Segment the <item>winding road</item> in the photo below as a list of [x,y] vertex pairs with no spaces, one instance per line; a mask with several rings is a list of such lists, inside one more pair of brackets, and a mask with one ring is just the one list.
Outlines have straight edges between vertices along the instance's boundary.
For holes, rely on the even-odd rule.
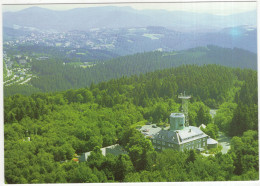
[[[223,132],[219,132],[219,134],[218,132],[219,136],[217,140],[222,147],[223,147],[221,151],[224,154],[226,154],[230,148],[230,145],[231,137],[226,136]],[[211,108],[210,113],[212,117],[213,119],[217,111],[217,109],[212,109]]]
[[223,154],[226,154],[230,148],[230,143],[231,137],[226,136],[223,132],[219,132],[219,135],[218,140],[219,144],[223,147],[221,151]]

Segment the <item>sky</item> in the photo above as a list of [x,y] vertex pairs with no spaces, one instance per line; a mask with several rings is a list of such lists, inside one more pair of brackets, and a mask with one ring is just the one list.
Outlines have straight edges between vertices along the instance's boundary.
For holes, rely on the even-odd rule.
[[[12,11],[17,11],[34,6],[38,4],[39,7],[46,8],[54,10],[61,10],[59,11],[66,10],[76,8],[90,7],[97,6],[129,6],[135,9],[141,10],[146,9],[161,9],[171,11],[184,11],[200,13],[208,13],[218,15],[227,15],[245,12],[255,10],[257,5],[256,2],[226,2],[195,2],[191,3],[186,1],[186,3],[175,2],[172,0],[173,3],[144,3],[140,3],[142,1],[135,0],[139,3],[128,3],[134,0],[125,0],[117,1],[119,0],[106,1],[113,4],[101,4],[105,1],[98,0],[87,1],[77,0],[71,1],[73,0],[58,0],[60,1],[55,0],[51,1],[47,0],[25,0],[21,1],[13,0],[3,0],[3,5],[2,10],[3,12]],[[100,4],[72,4],[72,2],[83,3],[83,2],[94,3],[102,3]],[[71,3],[69,4],[50,4],[51,3]],[[25,5],[15,5],[15,3],[20,3]],[[149,2],[154,2],[154,0],[149,0]],[[6,4],[13,4],[11,5],[4,5]],[[49,4],[43,4],[48,2]],[[118,4],[117,2],[122,2]],[[30,3],[30,5],[27,4]]]

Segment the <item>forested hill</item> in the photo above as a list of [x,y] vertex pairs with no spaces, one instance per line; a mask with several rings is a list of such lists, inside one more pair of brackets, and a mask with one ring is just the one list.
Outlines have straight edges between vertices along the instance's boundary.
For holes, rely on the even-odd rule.
[[176,67],[185,64],[195,64],[199,65],[210,64],[216,64],[230,67],[241,68],[247,68],[257,70],[257,58],[256,54],[249,52],[245,50],[236,48],[232,49],[227,48],[223,48],[215,46],[209,46],[205,47],[192,48],[188,50],[168,52],[159,52],[159,51],[144,53],[140,53],[133,55],[121,57],[107,61],[103,66],[104,69],[109,69],[112,65],[114,72],[119,72],[125,75],[131,75],[134,73],[141,73],[153,71],[159,69],[163,69],[172,67]]
[[[66,183],[107,182],[151,182],[198,181],[259,180],[259,175],[257,103],[257,72],[249,69],[236,69],[215,65],[186,65],[176,68],[164,69],[138,76],[125,77],[100,83],[86,88],[53,93],[38,93],[30,96],[16,95],[8,97],[4,99],[5,175],[5,181],[10,184],[19,183]],[[139,125],[143,125],[148,121],[161,125],[167,124],[170,113],[180,111],[181,101],[177,98],[178,94],[184,91],[192,96],[189,106],[189,125],[198,126],[203,122],[209,129],[212,125],[210,136],[218,134],[217,125],[224,132],[234,137],[231,141],[231,148],[227,154],[217,153],[213,156],[206,157],[193,151],[178,152],[170,149],[156,152],[150,141],[134,128]],[[111,145],[117,143],[121,144],[129,155],[112,156],[114,155],[103,156],[99,148]],[[77,154],[93,150],[87,162],[77,163]],[[213,121],[209,113],[209,109],[205,104],[212,106],[220,106],[220,112],[216,111],[218,120]]]
[[5,97],[17,93],[21,93],[29,95],[34,92],[42,91],[43,92],[50,92],[71,89],[87,87],[94,83],[102,82],[126,76],[137,75],[143,73],[152,72],[159,69],[163,69],[180,66],[186,64],[195,64],[199,65],[210,64],[215,64],[238,68],[247,68],[255,70],[257,69],[257,58],[256,54],[237,48],[231,49],[211,46],[196,48],[183,51],[169,52],[159,52],[159,51],[144,53],[140,53],[133,55],[116,58],[107,61],[97,62],[89,68],[82,68],[78,66],[69,65],[69,63],[64,64],[63,62],[57,58],[53,58],[46,61],[36,61],[32,63],[32,70],[38,77],[32,79],[30,82],[32,86],[22,85],[5,87]]

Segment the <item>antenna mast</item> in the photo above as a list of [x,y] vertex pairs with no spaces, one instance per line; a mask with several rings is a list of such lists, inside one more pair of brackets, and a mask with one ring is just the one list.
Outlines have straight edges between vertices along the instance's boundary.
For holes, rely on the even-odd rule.
[[189,100],[191,97],[191,95],[185,95],[185,90],[183,95],[182,93],[177,97],[180,99],[182,99],[182,109],[184,113],[185,117],[185,126],[188,127],[189,125],[188,110],[188,104]]

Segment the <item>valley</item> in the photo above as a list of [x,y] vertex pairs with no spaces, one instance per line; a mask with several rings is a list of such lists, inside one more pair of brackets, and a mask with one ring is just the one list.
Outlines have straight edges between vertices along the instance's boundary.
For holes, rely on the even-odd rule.
[[[57,47],[62,49],[71,48],[73,49],[66,52],[71,56],[76,56],[83,52],[83,54],[87,50],[103,51],[107,53],[107,58],[112,57],[126,55],[143,52],[156,51],[163,51],[184,50],[200,46],[215,45],[227,48],[241,48],[256,53],[257,47],[255,43],[256,35],[257,31],[255,27],[243,25],[244,26],[229,27],[219,30],[208,32],[187,32],[177,31],[173,29],[169,29],[162,27],[144,27],[122,28],[104,28],[90,29],[85,31],[75,30],[64,32],[60,32],[49,30],[46,31],[37,29],[33,29],[29,30],[21,26],[17,29],[4,27],[3,34],[5,35],[4,40],[4,45],[9,46],[15,46],[25,44],[41,46]],[[18,34],[24,32],[21,36]]]
[[[257,59],[255,54],[241,49],[231,49],[214,46],[199,47],[187,50],[168,52],[162,52],[158,51],[142,53],[114,58],[108,60],[104,59],[102,54],[97,53],[90,55],[91,51],[86,52],[86,55],[80,55],[80,59],[76,56],[68,54],[68,50],[77,52],[77,49],[70,48],[66,50],[52,47],[40,46],[35,47],[19,45],[15,47],[8,47],[4,48],[6,54],[4,58],[8,72],[12,72],[13,76],[5,77],[5,96],[12,95],[20,92],[29,95],[36,91],[49,92],[65,90],[72,88],[81,88],[92,85],[90,83],[97,83],[125,76],[138,75],[142,73],[148,73],[157,70],[191,64],[198,65],[214,64],[227,66],[235,68],[257,69]],[[19,89],[13,89],[16,84],[20,84]],[[29,49],[30,53],[27,52]]]

